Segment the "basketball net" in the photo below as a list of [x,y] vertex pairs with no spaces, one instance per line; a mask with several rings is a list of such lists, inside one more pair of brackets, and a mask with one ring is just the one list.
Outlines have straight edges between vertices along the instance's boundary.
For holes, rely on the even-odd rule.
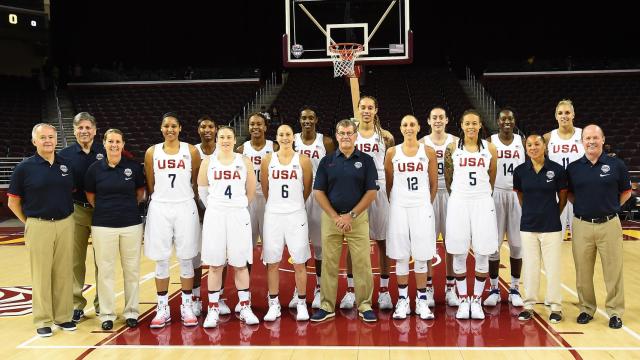
[[361,44],[353,43],[337,43],[330,45],[329,50],[334,67],[334,77],[340,77],[344,76],[353,77],[358,77],[354,68],[354,64],[356,60],[364,50],[363,46]]

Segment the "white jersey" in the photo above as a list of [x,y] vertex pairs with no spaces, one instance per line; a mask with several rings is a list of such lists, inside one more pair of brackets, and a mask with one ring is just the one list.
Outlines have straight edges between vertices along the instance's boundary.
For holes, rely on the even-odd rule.
[[373,158],[377,170],[378,176],[378,181],[385,181],[384,160],[386,152],[386,146],[383,138],[381,134],[375,133],[372,137],[368,138],[363,137],[358,131],[357,138],[355,144],[356,148],[361,151],[369,155]]
[[301,154],[308,156],[310,158],[312,165],[312,170],[314,179],[321,159],[326,155],[326,151],[323,140],[323,134],[317,133],[315,139],[313,143],[309,145],[305,145],[299,132],[294,135],[294,143],[296,151]]
[[273,141],[267,139],[265,146],[259,151],[255,150],[251,145],[250,141],[246,141],[243,145],[243,155],[248,157],[253,165],[253,169],[256,176],[257,185],[256,188],[256,196],[263,196],[260,180],[260,172],[262,160],[268,153],[273,153]]
[[484,194],[489,195],[492,193],[488,171],[490,166],[490,161],[492,156],[488,148],[488,141],[482,140],[482,147],[479,152],[469,152],[458,147],[458,145],[462,139],[455,141],[456,145],[455,150],[452,155],[454,169],[451,187],[451,194],[478,195]]
[[288,165],[284,165],[280,163],[277,153],[273,153],[271,160],[268,167],[269,194],[266,204],[265,211],[272,213],[291,213],[296,211],[305,209],[303,175],[299,154],[295,153]]
[[202,149],[202,143],[200,143],[196,145],[195,146],[199,153],[201,158],[201,160],[205,160],[207,158],[212,155],[217,155],[217,147],[211,155],[206,155]]
[[244,208],[248,206],[248,199],[246,194],[247,169],[242,155],[234,153],[234,159],[232,163],[228,165],[224,165],[219,161],[217,156],[210,157],[210,162],[207,171],[207,177],[209,185],[209,194],[207,200],[210,206],[221,207]]
[[552,130],[551,133],[548,145],[548,153],[549,159],[561,165],[566,169],[570,163],[582,157],[585,153],[581,139],[582,129],[580,128],[574,128],[575,130],[573,136],[569,139],[565,140],[560,138],[556,130]]
[[451,134],[447,134],[445,141],[442,145],[438,145],[434,144],[429,135],[428,135],[423,138],[424,144],[425,144],[431,147],[435,150],[436,154],[438,170],[438,189],[446,191],[446,186],[444,174],[444,155],[447,147],[449,143],[453,142],[454,138]]
[[491,138],[492,143],[496,146],[498,158],[497,159],[497,173],[494,186],[497,189],[512,191],[513,189],[513,172],[516,167],[525,162],[525,156],[524,147],[522,143],[522,139],[519,135],[514,135],[514,139],[510,145],[503,144],[499,138],[498,134],[493,134]]
[[189,144],[181,141],[178,154],[170,155],[164,152],[163,143],[157,144],[154,147],[153,161],[154,177],[154,191],[151,196],[152,200],[163,202],[180,202],[194,199],[194,194],[192,186],[192,163],[191,154],[189,150]]
[[402,145],[395,146],[396,151],[392,160],[394,177],[390,201],[391,205],[403,207],[418,207],[430,202],[430,192],[428,172],[429,159],[425,153],[425,145],[420,142],[417,154],[413,156],[409,156],[404,153],[402,149]]

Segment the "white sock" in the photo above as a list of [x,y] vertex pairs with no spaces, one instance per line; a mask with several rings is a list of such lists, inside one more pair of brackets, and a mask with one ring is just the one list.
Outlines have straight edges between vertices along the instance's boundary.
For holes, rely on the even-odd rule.
[[168,295],[159,295],[157,296],[158,300],[158,306],[164,306],[168,305]]
[[193,304],[192,303],[192,294],[188,294],[184,292],[182,292],[182,304],[187,305]]
[[319,289],[321,282],[321,277],[322,276],[316,275],[316,287],[318,287]]
[[348,275],[347,280],[347,286],[350,288],[354,288],[354,281],[353,277],[349,277]]
[[387,288],[388,288],[389,282],[389,278],[382,278],[381,276],[380,281],[380,287]]
[[427,290],[423,291],[418,290],[417,293],[417,297],[420,299],[427,299],[427,295],[426,291]]
[[192,291],[193,297],[194,298],[200,298],[201,294],[200,293],[200,287],[194,287]]
[[518,289],[519,287],[519,282],[520,278],[516,278],[512,276],[511,279],[511,284],[510,288],[513,289]]
[[222,292],[220,291],[217,291],[213,292],[209,292],[208,295],[209,303],[211,304],[218,303]]
[[462,280],[456,280],[457,287],[458,291],[458,295],[461,297],[466,297],[467,295],[467,283],[466,278]]
[[250,299],[250,294],[249,290],[241,290],[243,291],[238,291],[238,297],[240,302],[249,301]]
[[479,297],[481,297],[485,287],[485,280],[481,281],[479,281],[476,277],[474,285],[474,296]]
[[498,288],[498,282],[499,278],[490,278],[490,282],[491,288]]
[[408,298],[408,286],[403,287],[405,288],[398,287],[398,291],[399,297],[402,297],[406,299]]

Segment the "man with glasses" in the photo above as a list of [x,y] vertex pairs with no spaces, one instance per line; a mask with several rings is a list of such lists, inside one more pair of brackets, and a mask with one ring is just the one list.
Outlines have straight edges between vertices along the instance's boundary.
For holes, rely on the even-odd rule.
[[321,307],[311,316],[311,321],[320,322],[335,316],[335,308],[337,288],[337,281],[343,238],[347,242],[352,258],[356,299],[359,315],[365,322],[374,322],[378,320],[371,306],[372,300],[373,282],[370,255],[369,229],[367,209],[377,196],[377,171],[372,157],[358,150],[354,147],[357,131],[357,125],[352,120],[341,120],[336,127],[336,137],[339,146],[338,150],[326,156],[321,160],[317,170],[314,186],[316,199],[322,209],[321,226],[323,257],[323,264],[321,278]]

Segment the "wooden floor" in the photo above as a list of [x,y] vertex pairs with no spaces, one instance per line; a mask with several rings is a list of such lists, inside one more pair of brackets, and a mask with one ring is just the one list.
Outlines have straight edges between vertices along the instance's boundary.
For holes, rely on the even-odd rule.
[[[141,271],[141,326],[134,330],[125,329],[121,318],[116,321],[114,331],[104,333],[90,305],[87,310],[88,318],[79,324],[76,332],[54,331],[54,337],[43,339],[35,336],[31,315],[29,262],[20,228],[0,223],[0,334],[4,340],[0,345],[2,359],[140,358],[153,359],[175,358],[256,359],[543,359],[640,359],[640,236],[640,223],[625,222],[624,265],[626,304],[623,330],[610,330],[604,310],[605,291],[599,261],[596,266],[595,282],[599,308],[594,320],[588,325],[577,325],[575,319],[578,313],[574,270],[570,240],[563,243],[563,306],[565,321],[554,325],[547,323],[548,310],[543,304],[537,305],[538,317],[524,325],[515,318],[519,310],[508,305],[503,289],[503,303],[495,309],[486,308],[487,319],[480,321],[459,321],[443,303],[441,266],[436,267],[436,319],[426,322],[414,318],[401,322],[390,319],[390,313],[381,313],[379,322],[372,326],[362,323],[353,312],[339,312],[335,320],[322,324],[297,323],[290,312],[283,308],[282,318],[274,323],[247,327],[232,316],[215,331],[183,328],[179,321],[179,296],[172,297],[171,304],[174,323],[163,331],[151,331],[148,327],[155,303],[154,264],[143,256]],[[264,266],[255,263],[252,278],[252,300],[259,318],[266,312]],[[281,303],[286,307],[293,287],[290,274],[285,266],[282,277]],[[85,295],[91,302],[94,295],[93,259],[89,258],[87,264],[88,274]],[[504,266],[500,272],[503,288],[510,281],[508,265],[508,250],[505,245],[502,257]],[[178,279],[178,264],[173,259],[171,270],[172,279]],[[232,286],[227,286],[230,306],[236,302]],[[178,284],[173,280],[169,292],[178,295]],[[121,312],[123,297],[120,291],[116,296]],[[122,291],[121,276],[117,276],[117,290]],[[316,282],[310,274],[309,289]]]

